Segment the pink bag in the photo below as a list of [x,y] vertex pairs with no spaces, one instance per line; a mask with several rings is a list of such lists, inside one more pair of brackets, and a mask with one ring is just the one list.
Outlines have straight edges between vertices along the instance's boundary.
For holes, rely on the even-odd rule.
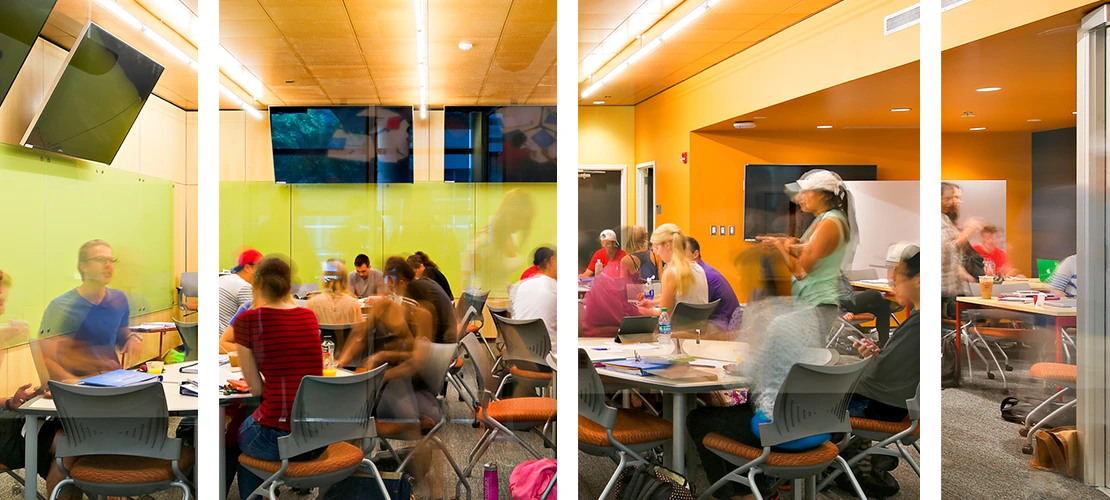
[[[546,488],[556,473],[557,467],[556,460],[547,459],[524,461],[512,471],[509,481],[509,489],[513,500],[540,500]],[[557,498],[556,492],[557,484],[551,491],[548,499],[553,500]]]

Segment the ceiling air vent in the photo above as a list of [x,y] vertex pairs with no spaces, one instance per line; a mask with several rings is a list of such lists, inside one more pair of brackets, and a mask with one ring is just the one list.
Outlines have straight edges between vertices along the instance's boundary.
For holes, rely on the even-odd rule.
[[920,4],[916,4],[908,8],[885,17],[884,20],[884,36],[886,36],[920,23]]
[[941,8],[942,12],[946,11],[959,6],[970,2],[972,0],[942,0],[941,4]]

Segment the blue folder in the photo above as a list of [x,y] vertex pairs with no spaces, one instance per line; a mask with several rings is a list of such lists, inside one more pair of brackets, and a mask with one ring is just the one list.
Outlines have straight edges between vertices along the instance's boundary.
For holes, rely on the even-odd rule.
[[643,361],[638,361],[631,359],[626,360],[602,362],[603,368],[618,372],[641,376],[646,376],[651,374],[647,370],[654,370],[668,367],[669,365],[657,362]]
[[81,380],[80,385],[103,387],[121,387],[134,385],[154,380],[161,381],[162,375],[151,374],[142,372],[119,369],[113,371],[90,377]]

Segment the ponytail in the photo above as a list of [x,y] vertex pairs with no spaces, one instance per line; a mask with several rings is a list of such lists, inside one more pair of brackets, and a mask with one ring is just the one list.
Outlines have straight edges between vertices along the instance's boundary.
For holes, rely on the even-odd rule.
[[419,257],[423,265],[427,267],[438,267],[428,256],[427,254],[421,251],[416,251],[414,255]]
[[651,241],[656,244],[661,244],[668,241],[672,244],[672,258],[668,265],[668,269],[673,268],[676,278],[676,293],[683,294],[695,286],[696,280],[689,261],[686,256],[685,250],[686,246],[686,238],[676,224],[668,223],[658,227],[652,235]]

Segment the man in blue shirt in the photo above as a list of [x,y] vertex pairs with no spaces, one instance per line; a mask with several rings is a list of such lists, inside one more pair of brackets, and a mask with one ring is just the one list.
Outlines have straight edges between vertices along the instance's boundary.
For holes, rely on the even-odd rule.
[[45,364],[51,380],[71,382],[93,375],[122,368],[118,351],[136,354],[140,344],[139,335],[132,335],[129,328],[130,311],[127,298],[123,292],[108,288],[113,276],[116,262],[111,246],[102,240],[93,240],[83,244],[79,251],[78,268],[83,281],[79,286],[52,300],[44,312],[41,326],[42,338],[39,343]]
[[686,253],[689,260],[700,265],[705,272],[708,288],[708,299],[711,303],[716,300],[720,300],[714,313],[710,318],[710,322],[725,330],[735,330],[739,322],[733,320],[733,316],[739,308],[738,300],[728,281],[721,273],[710,266],[702,260],[698,241],[692,237],[687,237]]

